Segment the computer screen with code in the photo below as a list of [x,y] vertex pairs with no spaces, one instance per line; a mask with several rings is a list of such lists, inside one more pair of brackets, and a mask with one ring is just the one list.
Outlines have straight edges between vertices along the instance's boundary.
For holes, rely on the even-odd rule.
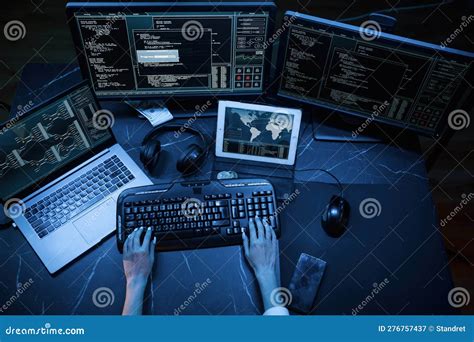
[[459,105],[469,88],[462,86],[472,69],[472,58],[445,52],[431,47],[418,45],[411,40],[387,38],[377,32],[364,36],[364,32],[355,26],[343,25],[323,19],[287,12],[296,18],[289,27],[287,35],[282,43],[284,50],[281,65],[281,78],[278,91],[279,95],[345,112],[371,117],[376,120],[432,134],[437,131],[444,115],[452,106]]
[[105,9],[84,9],[74,12],[73,19],[78,38],[78,48],[83,54],[85,62],[82,66],[93,85],[96,95],[100,97],[120,96],[143,97],[155,95],[167,95],[231,94],[235,93],[252,94],[260,94],[264,88],[263,82],[266,65],[264,43],[269,32],[270,12],[258,6],[249,6],[247,11],[224,8],[220,10],[185,10],[176,7],[171,11],[161,10],[150,5],[149,12],[132,8],[114,12]]

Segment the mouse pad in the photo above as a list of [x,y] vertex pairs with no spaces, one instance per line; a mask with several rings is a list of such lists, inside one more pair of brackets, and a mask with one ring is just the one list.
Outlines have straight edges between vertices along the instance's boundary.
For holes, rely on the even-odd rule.
[[282,230],[280,241],[280,250],[282,286],[288,286],[300,254],[305,253],[327,261],[326,275],[316,299],[313,313],[324,314],[350,314],[376,286],[390,282],[377,296],[377,300],[366,304],[363,314],[396,314],[403,309],[403,314],[430,313],[450,313],[452,309],[446,300],[447,294],[452,287],[451,277],[446,267],[447,260],[441,236],[437,230],[438,220],[431,196],[427,196],[427,184],[416,183],[396,184],[396,188],[382,184],[370,185],[358,184],[349,186],[345,185],[344,197],[350,204],[348,228],[340,238],[332,238],[325,233],[321,226],[321,215],[332,196],[339,194],[337,186],[326,183],[309,182],[295,184],[295,189],[288,200],[279,203],[280,219]]

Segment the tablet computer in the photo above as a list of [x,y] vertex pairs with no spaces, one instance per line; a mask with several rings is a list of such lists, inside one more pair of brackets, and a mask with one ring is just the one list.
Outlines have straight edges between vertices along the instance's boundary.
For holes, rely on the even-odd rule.
[[216,143],[216,156],[286,165],[294,165],[298,141],[302,112],[298,109],[294,109],[229,101],[219,101]]

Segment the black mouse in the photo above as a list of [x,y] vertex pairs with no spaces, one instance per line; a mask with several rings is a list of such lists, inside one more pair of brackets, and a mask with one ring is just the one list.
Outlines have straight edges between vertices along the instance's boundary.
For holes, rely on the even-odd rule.
[[327,235],[335,238],[339,237],[343,234],[347,227],[348,220],[350,211],[350,207],[348,202],[343,198],[339,196],[332,196],[330,201],[322,215],[321,222],[323,228]]

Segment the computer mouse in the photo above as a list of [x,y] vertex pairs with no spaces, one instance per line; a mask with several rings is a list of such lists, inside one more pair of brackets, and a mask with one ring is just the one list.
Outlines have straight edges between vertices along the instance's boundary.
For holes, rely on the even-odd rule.
[[328,236],[338,238],[346,231],[350,211],[350,207],[348,202],[343,198],[339,196],[332,196],[330,201],[322,215],[321,220],[322,227]]

